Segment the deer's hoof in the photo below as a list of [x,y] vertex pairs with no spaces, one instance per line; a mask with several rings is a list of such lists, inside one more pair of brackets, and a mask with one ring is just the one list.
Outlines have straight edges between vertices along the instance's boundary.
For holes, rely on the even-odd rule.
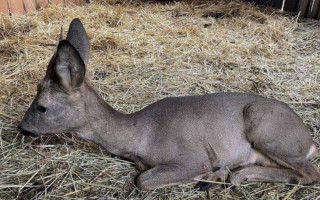
[[203,182],[202,181],[198,182],[195,186],[195,190],[196,189],[199,191],[207,191],[208,190],[212,187],[212,183],[207,182]]

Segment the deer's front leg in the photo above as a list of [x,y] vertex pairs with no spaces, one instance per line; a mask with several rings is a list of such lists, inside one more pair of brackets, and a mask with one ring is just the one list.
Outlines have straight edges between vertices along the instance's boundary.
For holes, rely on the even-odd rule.
[[165,187],[168,186],[176,185],[186,183],[192,181],[192,179],[195,175],[195,174],[194,170],[182,167],[183,166],[175,165],[159,165],[144,172],[140,175],[138,176],[137,181],[137,185],[139,189],[144,190],[152,190]]

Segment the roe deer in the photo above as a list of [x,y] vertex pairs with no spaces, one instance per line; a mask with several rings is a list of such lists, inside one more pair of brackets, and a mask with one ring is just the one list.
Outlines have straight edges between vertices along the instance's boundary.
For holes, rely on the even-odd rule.
[[83,26],[79,19],[74,19],[70,25],[66,40],[61,40],[47,68],[46,75],[39,85],[36,97],[27,111],[19,126],[19,130],[22,134],[34,137],[47,133],[72,132],[81,137],[99,144],[111,153],[133,161],[142,172],[137,179],[137,186],[143,190],[151,190],[167,186],[191,182],[198,178],[210,181],[225,180],[237,185],[244,181],[279,182],[288,183],[311,184],[320,181],[320,173],[308,159],[317,154],[317,149],[308,130],[299,116],[285,104],[279,101],[247,93],[220,93],[195,96],[166,98],[150,105],[142,110],[132,114],[123,114],[115,110],[103,101],[91,86],[86,78],[86,67],[89,57],[90,44]]

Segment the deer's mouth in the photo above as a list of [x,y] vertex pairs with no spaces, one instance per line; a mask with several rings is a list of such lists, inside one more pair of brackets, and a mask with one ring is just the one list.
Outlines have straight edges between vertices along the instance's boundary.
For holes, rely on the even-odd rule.
[[32,136],[30,137],[35,138],[39,137],[39,135],[35,133],[28,131],[24,129],[19,125],[18,127],[18,131],[23,135],[28,136]]

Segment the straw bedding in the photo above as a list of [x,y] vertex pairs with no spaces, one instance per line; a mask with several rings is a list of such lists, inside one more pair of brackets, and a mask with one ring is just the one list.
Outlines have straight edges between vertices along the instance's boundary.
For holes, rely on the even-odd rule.
[[[39,140],[33,141],[18,134],[16,128],[23,115],[35,94],[37,84],[44,74],[49,60],[55,50],[62,24],[65,35],[70,21],[77,16],[81,19],[88,33],[92,46],[90,66],[88,68],[93,85],[103,98],[117,110],[127,113],[134,112],[164,97],[201,94],[228,91],[250,92],[277,99],[288,103],[304,120],[318,147],[320,143],[320,92],[320,26],[319,21],[304,21],[298,24],[295,17],[277,12],[269,8],[261,8],[237,1],[212,1],[165,3],[122,1],[96,1],[84,7],[68,7],[49,5],[37,12],[33,12],[23,16],[1,16],[0,21],[0,160],[0,199],[77,199],[81,198],[100,199],[203,199],[208,197],[215,199],[314,199],[320,195],[320,185],[307,186],[259,183],[247,183],[235,190],[223,189],[216,183],[209,193],[198,192],[193,189],[194,184],[171,187],[150,192],[139,191],[134,184],[134,178],[138,173],[132,163],[112,156],[96,145],[66,133],[43,137]],[[312,160],[314,164],[320,168],[320,156]]]

